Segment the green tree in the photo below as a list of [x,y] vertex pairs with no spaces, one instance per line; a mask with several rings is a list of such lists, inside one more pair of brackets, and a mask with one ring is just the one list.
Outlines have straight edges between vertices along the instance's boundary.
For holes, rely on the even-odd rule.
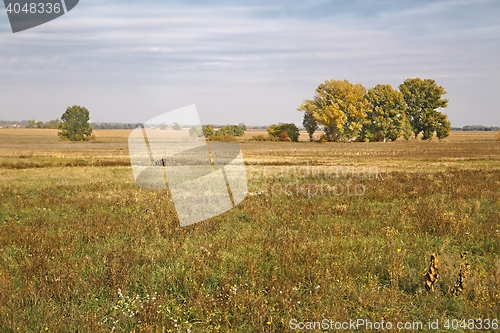
[[451,124],[446,115],[440,112],[437,116],[436,137],[440,140],[442,140],[448,137],[450,133],[451,128]]
[[246,126],[234,125],[227,125],[222,127],[214,134],[217,136],[227,136],[227,135],[231,136],[235,136],[239,137],[244,135],[244,133]]
[[213,125],[203,125],[202,127],[203,133],[205,137],[205,138],[209,138],[214,136],[215,135],[215,131]]
[[402,93],[394,89],[390,85],[384,84],[379,84],[373,88],[369,89],[366,95],[366,98],[370,106],[370,110],[367,114],[367,121],[363,126],[359,140],[362,141],[382,141],[386,142],[387,139],[394,141],[404,134],[404,129],[407,128],[408,122],[405,112],[406,110],[406,104]]
[[199,125],[195,125],[197,126],[192,126],[189,130],[189,135],[193,137],[203,137],[203,130],[201,126]]
[[403,133],[403,138],[408,141],[409,139],[413,137],[414,134],[413,133],[412,128],[407,116],[406,117],[406,113],[405,112],[406,121],[403,125],[402,131]]
[[399,87],[399,89],[403,95],[406,103],[407,112],[407,116],[411,125],[413,133],[416,137],[422,132],[422,140],[431,140],[435,132],[439,131],[441,136],[445,135],[447,128],[439,128],[442,126],[446,127],[447,122],[444,119],[439,110],[447,107],[448,100],[441,97],[447,93],[442,86],[437,85],[435,81],[431,79],[409,78],[404,81]]
[[268,131],[269,136],[273,137],[281,141],[291,141],[298,142],[298,140],[300,135],[300,131],[294,123],[279,123],[278,125],[274,124],[268,127],[267,131]]
[[318,123],[311,112],[305,112],[302,124],[306,130],[309,136],[310,141],[312,142],[313,140],[313,136],[315,132],[318,128]]
[[44,124],[44,128],[54,129],[58,129],[60,127],[61,121],[58,119],[54,119],[49,121]]
[[90,117],[88,109],[87,108],[76,105],[67,108],[65,113],[61,117],[62,122],[60,126],[60,130],[57,135],[64,140],[75,141],[79,141],[90,140],[92,133],[92,128],[89,123]]
[[173,127],[174,130],[182,130],[182,127],[176,122],[174,122]]
[[305,100],[297,110],[307,112],[312,112],[313,117],[317,120],[319,124],[323,125],[328,141],[334,141],[346,139],[349,140],[358,136],[366,119],[369,108],[368,102],[364,97],[367,89],[361,84],[353,84],[346,80],[341,81],[335,80],[327,80],[318,86],[315,96],[313,100]]

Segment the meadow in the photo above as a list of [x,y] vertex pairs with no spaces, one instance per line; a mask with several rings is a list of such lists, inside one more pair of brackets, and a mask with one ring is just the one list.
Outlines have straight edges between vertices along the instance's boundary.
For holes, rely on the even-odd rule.
[[[442,331],[447,320],[475,320],[474,325],[500,319],[500,145],[493,132],[452,132],[448,140],[425,142],[414,140],[389,143],[325,143],[307,142],[307,134],[302,133],[300,142],[254,142],[246,140],[263,133],[248,131],[239,144],[244,154],[250,193],[235,209],[203,222],[180,229],[169,190],[143,190],[135,185],[128,155],[126,130],[95,130],[96,142],[75,143],[61,142],[53,130],[31,129],[2,129],[0,138],[0,332],[292,332],[291,323],[320,321],[324,318],[339,322],[361,319],[372,322],[422,322],[422,329],[416,326],[405,331],[429,331],[428,322],[438,320]],[[440,276],[432,293],[423,287],[431,253],[438,255]],[[460,254],[465,250],[470,268],[465,289],[457,296],[451,292],[460,271]],[[471,332],[470,327],[457,327],[456,332]]]

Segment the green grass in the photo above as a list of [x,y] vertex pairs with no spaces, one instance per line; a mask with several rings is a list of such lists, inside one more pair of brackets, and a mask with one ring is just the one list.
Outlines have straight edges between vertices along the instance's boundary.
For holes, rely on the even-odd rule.
[[[408,159],[413,169],[385,170],[378,179],[353,178],[349,181],[365,185],[364,196],[308,195],[304,192],[273,194],[271,189],[293,184],[319,186],[319,177],[272,176],[254,172],[263,166],[249,165],[250,191],[263,193],[249,197],[233,210],[207,221],[184,228],[179,227],[173,203],[167,191],[148,191],[136,187],[129,166],[89,164],[66,166],[74,157],[70,154],[41,168],[1,168],[0,175],[4,181],[0,186],[0,332],[131,331],[160,332],[290,332],[289,323],[292,318],[302,321],[364,319],[390,322],[455,318],[500,318],[500,167],[488,163],[492,158],[461,153],[445,156],[449,159],[477,157],[473,165],[435,168],[431,170],[416,167],[425,153]],[[448,291],[457,278],[461,251],[468,251],[472,271],[465,293],[451,297]],[[377,145],[378,155],[367,158],[363,153],[375,146],[351,144],[348,152],[354,156],[357,148],[366,165],[377,165],[383,151],[393,150],[397,159],[407,158],[403,143],[389,148]],[[423,287],[429,257],[435,251],[440,259],[440,277],[435,293],[427,293]],[[285,158],[295,155],[305,156],[297,163],[303,166],[310,153],[296,144],[266,143],[265,149],[274,151],[276,163],[280,162],[280,147]],[[252,142],[241,146],[250,160],[258,161],[262,153]],[[348,178],[324,178],[321,186],[346,185]],[[0,162],[8,165],[18,162],[6,148]],[[106,145],[102,144],[93,158],[105,158]],[[309,151],[329,145],[307,144]],[[468,154],[481,153],[485,143],[479,141],[478,149]],[[499,145],[491,142],[491,152]]]

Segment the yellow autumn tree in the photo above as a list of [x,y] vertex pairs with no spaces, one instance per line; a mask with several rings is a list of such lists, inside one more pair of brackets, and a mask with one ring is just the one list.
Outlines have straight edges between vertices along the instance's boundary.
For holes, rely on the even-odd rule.
[[315,97],[311,100],[305,100],[297,110],[312,114],[319,124],[323,125],[328,141],[333,141],[350,140],[358,136],[366,120],[370,107],[365,98],[366,88],[360,84],[353,84],[346,80],[327,80],[317,87]]

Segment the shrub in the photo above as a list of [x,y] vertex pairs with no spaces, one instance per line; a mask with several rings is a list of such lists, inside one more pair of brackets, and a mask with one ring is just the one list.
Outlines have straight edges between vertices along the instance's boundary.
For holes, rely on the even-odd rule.
[[268,142],[271,141],[273,142],[278,141],[278,138],[274,137],[267,135],[269,136],[261,135],[257,135],[255,136],[251,136],[253,137],[248,140],[249,141]]
[[209,138],[207,138],[207,140],[212,141],[229,142],[237,141],[237,139],[235,136],[229,135],[216,135]]
[[215,135],[215,131],[213,125],[203,125],[202,127],[203,133],[206,139],[210,138]]
[[252,141],[258,141],[260,142],[269,141],[269,138],[264,136],[265,135],[257,135],[255,136],[251,136],[253,137],[249,140]]
[[282,141],[291,141],[289,137],[287,132],[285,131],[281,131],[283,132],[280,132],[279,136],[279,140]]
[[328,138],[326,134],[322,134],[319,139],[318,142],[323,143],[329,142]]
[[227,135],[234,136],[243,136],[244,134],[244,128],[246,128],[246,125],[245,127],[237,125],[227,125],[225,126],[224,126],[219,130],[215,132],[216,137],[217,136],[223,136]]
[[[268,132],[270,137],[273,137],[282,141],[292,141],[297,142],[300,135],[300,132],[296,125],[292,123],[279,123],[278,125],[272,124],[267,130]],[[285,132],[286,133],[286,137],[281,133]]]
[[198,125],[199,126],[192,126],[189,130],[189,135],[193,137],[203,137],[203,131],[202,127]]

